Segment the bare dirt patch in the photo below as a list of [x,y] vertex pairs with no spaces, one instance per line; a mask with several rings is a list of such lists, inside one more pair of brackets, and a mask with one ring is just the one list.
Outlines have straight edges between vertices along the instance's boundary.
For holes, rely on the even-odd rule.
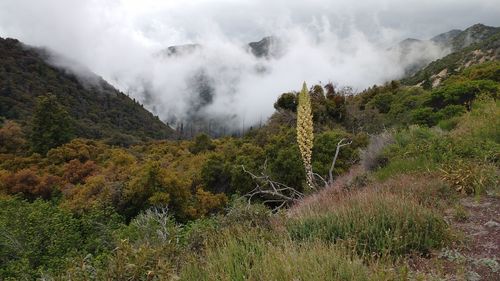
[[500,198],[484,196],[480,198],[467,197],[460,200],[457,206],[446,211],[445,216],[451,227],[456,233],[460,240],[449,247],[433,253],[431,258],[424,258],[416,257],[410,260],[410,265],[414,272],[422,273],[429,277],[433,276],[450,280],[500,280]]

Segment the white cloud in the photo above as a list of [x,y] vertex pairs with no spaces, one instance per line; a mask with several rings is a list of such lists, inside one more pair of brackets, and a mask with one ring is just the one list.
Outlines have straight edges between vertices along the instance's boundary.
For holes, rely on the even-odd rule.
[[[350,85],[359,89],[397,77],[402,74],[403,66],[385,50],[406,37],[426,38],[454,28],[464,28],[478,22],[500,26],[500,7],[497,0],[443,0],[439,1],[423,0],[416,1],[402,0],[335,1],[329,0],[201,0],[179,1],[129,0],[89,1],[73,0],[0,0],[0,36],[17,38],[28,44],[48,47],[63,55],[84,65],[122,90],[143,101],[147,100],[141,88],[146,80],[150,96],[149,108],[164,118],[175,115],[182,119],[192,107],[192,93],[188,81],[201,68],[213,80],[216,94],[212,104],[203,110],[216,114],[230,114],[237,112],[250,123],[266,117],[272,112],[272,105],[278,94],[298,88],[304,80],[310,83],[333,81],[342,85]],[[289,43],[287,51],[282,57],[268,61],[256,59],[241,48],[244,44],[272,34],[277,35]],[[203,50],[182,58],[159,59],[154,54],[168,46],[186,43],[199,43],[205,46]],[[264,75],[254,69],[264,65],[268,70]],[[438,50],[430,57],[441,55]]]

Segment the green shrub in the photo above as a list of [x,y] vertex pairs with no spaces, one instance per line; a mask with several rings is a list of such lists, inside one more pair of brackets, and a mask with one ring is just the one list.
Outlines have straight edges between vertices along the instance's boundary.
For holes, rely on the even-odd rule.
[[450,131],[456,128],[459,122],[459,118],[449,118],[451,119],[447,119],[439,121],[437,125],[439,128],[445,131]]
[[64,268],[66,259],[74,255],[80,246],[82,239],[79,229],[78,221],[69,214],[46,202],[38,200],[32,203],[11,199],[0,201],[0,279],[28,280],[36,278],[43,271],[57,271]]
[[[328,131],[316,135],[314,142],[313,155],[313,171],[326,178],[336,151],[337,143],[343,138],[353,140],[354,137],[342,130],[334,130]],[[358,149],[360,145],[364,145],[366,143],[353,142],[351,145],[345,146],[341,149],[334,169],[334,174],[339,175],[348,170],[358,159]]]
[[209,135],[203,134],[201,134],[195,137],[194,143],[190,145],[189,150],[191,153],[196,154],[206,151],[209,151],[214,149],[215,147]]
[[412,123],[422,125],[432,126],[436,124],[436,117],[432,108],[428,107],[421,107],[423,108],[418,108],[412,111],[411,114],[411,119]]
[[493,165],[487,165],[480,163],[469,161],[458,160],[445,165],[440,169],[442,178],[452,186],[456,191],[467,194],[472,194],[481,195],[488,191],[498,193],[499,189],[499,182],[500,177],[498,172],[498,168]]

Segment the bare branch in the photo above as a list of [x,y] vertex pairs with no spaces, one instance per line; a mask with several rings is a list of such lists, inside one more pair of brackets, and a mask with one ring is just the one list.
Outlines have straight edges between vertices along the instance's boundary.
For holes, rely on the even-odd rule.
[[329,172],[329,179],[328,183],[331,184],[333,184],[333,172],[336,161],[338,157],[339,152],[342,147],[352,144],[352,140],[348,142],[344,142],[347,140],[344,138],[342,138],[338,143],[336,149],[336,150]]
[[300,199],[304,197],[304,194],[296,189],[279,182],[273,180],[265,173],[265,169],[267,161],[264,164],[263,168],[259,176],[246,169],[243,165],[241,166],[244,172],[251,176],[257,186],[251,191],[243,196],[247,198],[249,204],[255,196],[264,197],[264,203],[280,203],[277,207],[272,210],[275,211]]
[[322,186],[326,186],[325,187],[329,184],[328,183],[323,177],[318,174],[313,172],[313,177],[315,177],[317,179],[321,180],[322,184]]

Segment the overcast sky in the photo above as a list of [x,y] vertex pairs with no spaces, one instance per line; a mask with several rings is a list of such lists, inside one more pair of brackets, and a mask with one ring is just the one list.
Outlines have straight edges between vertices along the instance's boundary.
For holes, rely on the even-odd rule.
[[[208,112],[223,113],[227,111],[239,111],[255,120],[272,112],[273,101],[282,92],[300,88],[301,82],[333,81],[341,85],[351,85],[358,89],[398,77],[402,68],[386,57],[384,50],[406,37],[428,38],[451,29],[463,29],[475,23],[500,26],[500,4],[498,0],[374,0],[354,1],[318,0],[161,0],[0,0],[0,36],[16,38],[30,45],[45,46],[87,67],[124,91],[141,100],[146,100],[140,88],[144,81],[148,82],[154,102],[148,107],[165,119],[174,114],[181,118],[189,108],[189,77],[201,68],[214,78],[217,96]],[[279,35],[293,44],[280,59],[265,62],[257,60],[240,49],[244,42],[260,40],[264,35]],[[207,50],[181,60],[159,60],[152,55],[166,46],[197,42],[206,46]],[[255,74],[255,66],[262,64],[269,70],[266,75]]]

